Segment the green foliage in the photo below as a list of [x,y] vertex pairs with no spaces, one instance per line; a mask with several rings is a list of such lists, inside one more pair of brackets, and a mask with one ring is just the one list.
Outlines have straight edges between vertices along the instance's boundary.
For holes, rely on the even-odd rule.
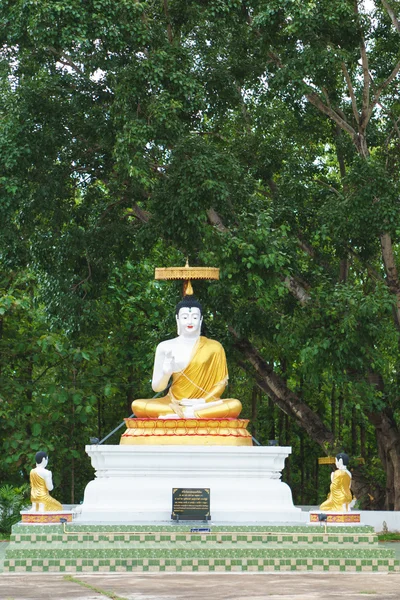
[[389,532],[391,533],[384,533],[378,534],[378,540],[381,542],[399,542],[400,540],[400,534],[393,532]]
[[[153,267],[189,263],[221,266],[220,282],[194,284],[204,305],[207,334],[224,342],[230,365],[230,394],[243,400],[245,416],[252,417],[254,377],[235,347],[228,325],[251,342],[278,376],[334,433],[336,446],[364,456],[380,481],[374,426],[369,422],[370,413],[390,407],[397,427],[399,402],[398,330],[392,317],[396,304],[396,282],[389,284],[382,260],[381,233],[390,233],[395,261],[399,270],[399,158],[397,78],[389,81],[372,110],[366,134],[369,156],[360,154],[357,137],[345,132],[308,100],[313,93],[358,132],[345,71],[352,81],[355,105],[360,113],[364,96],[360,44],[366,42],[371,80],[370,98],[388,78],[398,59],[398,36],[381,4],[370,17],[364,8],[348,2],[253,1],[169,2],[106,0],[32,3],[5,0],[1,5],[0,102],[0,271],[0,446],[5,457],[0,479],[9,474],[16,486],[26,480],[37,449],[49,450],[57,496],[63,501],[79,501],[91,473],[83,446],[92,434],[101,438],[129,414],[132,399],[151,395],[150,380],[155,344],[174,333],[173,307],[181,292],[177,284],[153,282]],[[262,395],[252,424],[262,442],[276,438],[293,446],[289,477],[301,502],[318,502],[326,493],[325,475],[317,472],[318,447],[291,418],[287,419]],[[293,288],[294,282],[303,292],[302,300]]]
[[16,488],[11,485],[4,485],[0,487],[0,533],[6,534],[10,534],[12,526],[16,523],[21,520],[20,511],[26,509],[29,504],[28,494],[29,490],[29,486],[26,484]]

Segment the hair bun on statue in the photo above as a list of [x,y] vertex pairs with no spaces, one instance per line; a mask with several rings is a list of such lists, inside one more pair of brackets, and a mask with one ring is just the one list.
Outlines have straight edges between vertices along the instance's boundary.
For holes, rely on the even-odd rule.
[[42,461],[45,457],[46,459],[48,458],[48,454],[44,451],[38,451],[35,456],[35,460],[36,464],[41,464]]
[[193,296],[191,295],[186,295],[176,306],[176,315],[179,315],[179,311],[183,308],[197,308],[199,309],[201,314],[202,314],[202,306],[198,300]]
[[336,455],[336,459],[339,461],[341,459],[343,463],[343,465],[348,466],[350,461],[348,454],[344,453],[340,453]]

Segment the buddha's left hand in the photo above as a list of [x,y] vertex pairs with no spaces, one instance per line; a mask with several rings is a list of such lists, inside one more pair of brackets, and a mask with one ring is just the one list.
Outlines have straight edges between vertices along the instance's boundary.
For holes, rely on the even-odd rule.
[[204,398],[197,398],[193,399],[183,399],[179,401],[179,404],[182,406],[186,406],[190,407],[195,406],[202,404],[205,404],[206,402]]

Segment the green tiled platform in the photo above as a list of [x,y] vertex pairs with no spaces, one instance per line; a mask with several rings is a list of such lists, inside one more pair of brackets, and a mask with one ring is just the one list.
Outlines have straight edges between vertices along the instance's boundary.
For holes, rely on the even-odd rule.
[[395,559],[393,551],[379,547],[377,538],[372,527],[328,527],[326,535],[323,527],[311,526],[274,527],[270,526],[211,526],[211,533],[190,533],[190,525],[142,526],[93,526],[70,524],[64,525],[53,525],[21,524],[14,526],[4,562],[4,572],[111,572],[134,571],[138,572],[185,571],[346,571],[379,572],[400,571],[399,561]]

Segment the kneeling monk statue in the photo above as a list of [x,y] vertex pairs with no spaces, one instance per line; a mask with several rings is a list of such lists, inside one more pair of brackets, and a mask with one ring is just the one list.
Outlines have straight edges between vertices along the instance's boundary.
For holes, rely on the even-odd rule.
[[352,474],[347,469],[349,462],[349,457],[346,453],[341,453],[336,456],[335,463],[337,468],[338,469],[331,474],[331,481],[330,492],[326,501],[321,504],[320,510],[325,511],[341,512],[349,510],[349,505],[352,501],[352,494],[350,490]]
[[32,512],[40,511],[57,511],[64,510],[60,502],[50,496],[49,491],[53,490],[52,472],[46,468],[48,463],[48,456],[46,452],[41,451],[36,453],[35,457],[36,463],[36,467],[30,471],[31,496],[32,508]]
[[160,343],[156,350],[152,382],[152,387],[155,392],[161,392],[166,389],[172,376],[172,381],[166,397],[151,399],[139,399],[132,402],[132,410],[138,418],[235,418],[240,414],[242,406],[238,399],[220,399],[228,381],[228,374],[225,353],[220,343],[200,335],[202,320],[202,306],[193,296],[187,296],[176,306],[176,318],[178,330],[178,337]]

